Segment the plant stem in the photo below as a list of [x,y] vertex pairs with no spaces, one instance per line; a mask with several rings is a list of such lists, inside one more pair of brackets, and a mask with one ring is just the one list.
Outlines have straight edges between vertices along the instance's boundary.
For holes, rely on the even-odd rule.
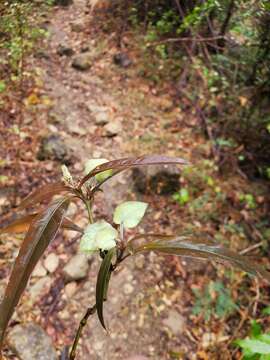
[[79,340],[81,336],[83,329],[87,323],[88,318],[95,313],[96,309],[96,304],[92,307],[88,308],[85,314],[81,320],[78,328],[76,334],[72,347],[69,358],[69,360],[74,360],[76,356],[76,352]]
[[92,212],[91,205],[91,201],[89,200],[85,200],[85,204],[88,212],[89,221],[91,224],[94,223]]

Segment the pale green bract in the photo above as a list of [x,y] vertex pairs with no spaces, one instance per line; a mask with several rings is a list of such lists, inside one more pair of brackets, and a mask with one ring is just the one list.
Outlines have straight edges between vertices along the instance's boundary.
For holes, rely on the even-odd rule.
[[148,206],[148,204],[143,202],[133,201],[129,201],[121,204],[116,207],[113,220],[115,224],[120,224],[122,223],[125,228],[133,228],[137,226],[143,217]]
[[108,222],[102,220],[95,223],[91,224],[87,226],[81,239],[80,246],[80,250],[84,252],[91,253],[101,250],[109,250],[116,246],[116,239],[118,235],[117,230],[112,227]]
[[63,176],[63,180],[68,183],[72,184],[73,183],[73,179],[71,174],[70,174],[69,170],[66,165],[62,165],[61,168]]
[[[109,161],[109,160],[100,158],[102,159],[92,159],[88,160],[85,164],[85,174],[88,174],[98,166],[103,164]],[[107,170],[105,171],[100,173],[96,175],[95,176],[95,177],[98,182],[102,182],[103,181],[114,173],[113,172],[112,170]]]

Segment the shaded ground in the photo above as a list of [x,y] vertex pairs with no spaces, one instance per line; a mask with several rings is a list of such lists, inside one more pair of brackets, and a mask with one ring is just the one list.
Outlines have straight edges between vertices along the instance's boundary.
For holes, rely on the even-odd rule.
[[[89,7],[82,0],[67,8],[57,8],[44,20],[50,34],[47,47],[38,51],[31,64],[36,70],[36,85],[26,99],[26,109],[24,115],[24,126],[32,138],[53,135],[60,136],[68,151],[71,171],[81,174],[85,160],[94,157],[113,159],[133,154],[138,155],[151,152],[183,157],[201,165],[205,159],[210,158],[211,147],[193,127],[194,119],[186,119],[180,108],[175,106],[167,89],[155,87],[137,75],[136,63],[128,68],[121,68],[113,63],[113,57],[118,51],[114,44],[113,35],[97,35]],[[225,359],[238,358],[236,352],[228,348],[236,328],[240,331],[248,316],[240,313],[228,319],[228,325],[219,319],[205,323],[202,316],[196,317],[191,314],[194,298],[191,287],[202,289],[212,276],[224,276],[224,268],[204,263],[183,262],[171,257],[165,258],[152,254],[129,260],[112,279],[109,299],[105,305],[105,312],[109,327],[109,334],[105,333],[94,316],[86,325],[77,359],[126,359],[134,355],[144,355],[149,359]],[[216,199],[213,194],[219,193],[216,188],[209,192],[216,202],[198,204],[194,211],[203,211],[200,218],[186,212],[169,197],[135,194],[128,188],[132,180],[129,174],[112,181],[106,188],[105,194],[99,196],[95,210],[96,217],[108,216],[121,199],[140,198],[150,203],[151,209],[143,225],[149,231],[189,229],[193,227],[206,230],[213,236],[217,233],[233,248],[249,246],[249,237],[228,230],[228,225],[245,222],[248,228],[247,232],[253,242],[263,241],[254,228],[254,223],[264,210],[253,216],[244,206],[239,205],[238,188],[251,190],[246,181],[237,175],[230,178],[221,178],[212,164],[208,172],[219,178],[216,187],[221,187],[226,195],[226,203]],[[35,297],[29,287],[13,321],[36,321],[44,327],[60,353],[65,345],[70,345],[80,319],[88,306],[94,303],[95,280],[99,259],[89,259],[88,277],[78,282],[64,283],[61,276],[62,267],[77,251],[77,245],[70,234],[63,232],[46,253],[56,253],[61,263],[52,274],[42,273],[31,278],[32,285],[45,278]],[[39,144],[35,140],[25,160],[26,166],[38,167],[43,179],[52,178],[60,171],[60,164],[47,158],[41,162],[32,157],[38,153]],[[2,245],[5,258],[1,263],[11,265],[20,241],[19,236],[7,245]],[[71,66],[78,54],[87,54],[91,67],[86,71],[80,71]],[[244,287],[250,287],[250,301],[244,298],[243,305],[258,306],[255,284],[245,279]],[[199,173],[203,173],[209,164],[204,168],[181,179],[182,187],[191,178],[192,186],[201,187]],[[78,205],[69,213],[80,226],[86,224],[86,216]],[[234,300],[238,296],[238,288],[243,276],[236,273],[232,280],[224,280],[231,285]],[[75,52],[72,56],[58,55],[61,48],[69,48]],[[258,195],[266,205],[265,188],[261,184]],[[37,185],[31,182],[35,175],[31,171],[28,181],[33,187]],[[103,120],[114,127],[99,124],[97,119]],[[229,219],[220,216],[229,209]],[[5,269],[2,277],[8,274]]]

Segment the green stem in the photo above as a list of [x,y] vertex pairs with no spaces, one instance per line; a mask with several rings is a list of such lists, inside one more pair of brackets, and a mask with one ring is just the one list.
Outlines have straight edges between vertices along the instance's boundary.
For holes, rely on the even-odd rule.
[[93,315],[96,311],[96,304],[92,307],[88,308],[83,318],[81,319],[80,324],[77,330],[76,334],[72,347],[69,357],[69,360],[74,360],[76,356],[76,352],[79,340],[82,334],[83,329],[87,323],[87,321],[90,315]]
[[91,201],[89,200],[85,200],[85,204],[88,212],[89,221],[91,224],[94,223],[92,212],[91,205]]

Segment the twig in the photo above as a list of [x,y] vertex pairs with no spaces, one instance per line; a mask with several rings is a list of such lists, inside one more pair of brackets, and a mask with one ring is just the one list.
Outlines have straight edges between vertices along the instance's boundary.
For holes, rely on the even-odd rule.
[[84,327],[86,326],[88,318],[95,313],[96,309],[96,304],[92,307],[88,308],[85,314],[81,320],[78,328],[76,334],[72,347],[69,358],[69,360],[74,360],[76,356],[76,352],[78,344],[79,341]]
[[260,242],[256,244],[254,244],[241,251],[240,250],[240,255],[244,255],[251,251],[256,249],[262,246],[263,245],[263,241]]

